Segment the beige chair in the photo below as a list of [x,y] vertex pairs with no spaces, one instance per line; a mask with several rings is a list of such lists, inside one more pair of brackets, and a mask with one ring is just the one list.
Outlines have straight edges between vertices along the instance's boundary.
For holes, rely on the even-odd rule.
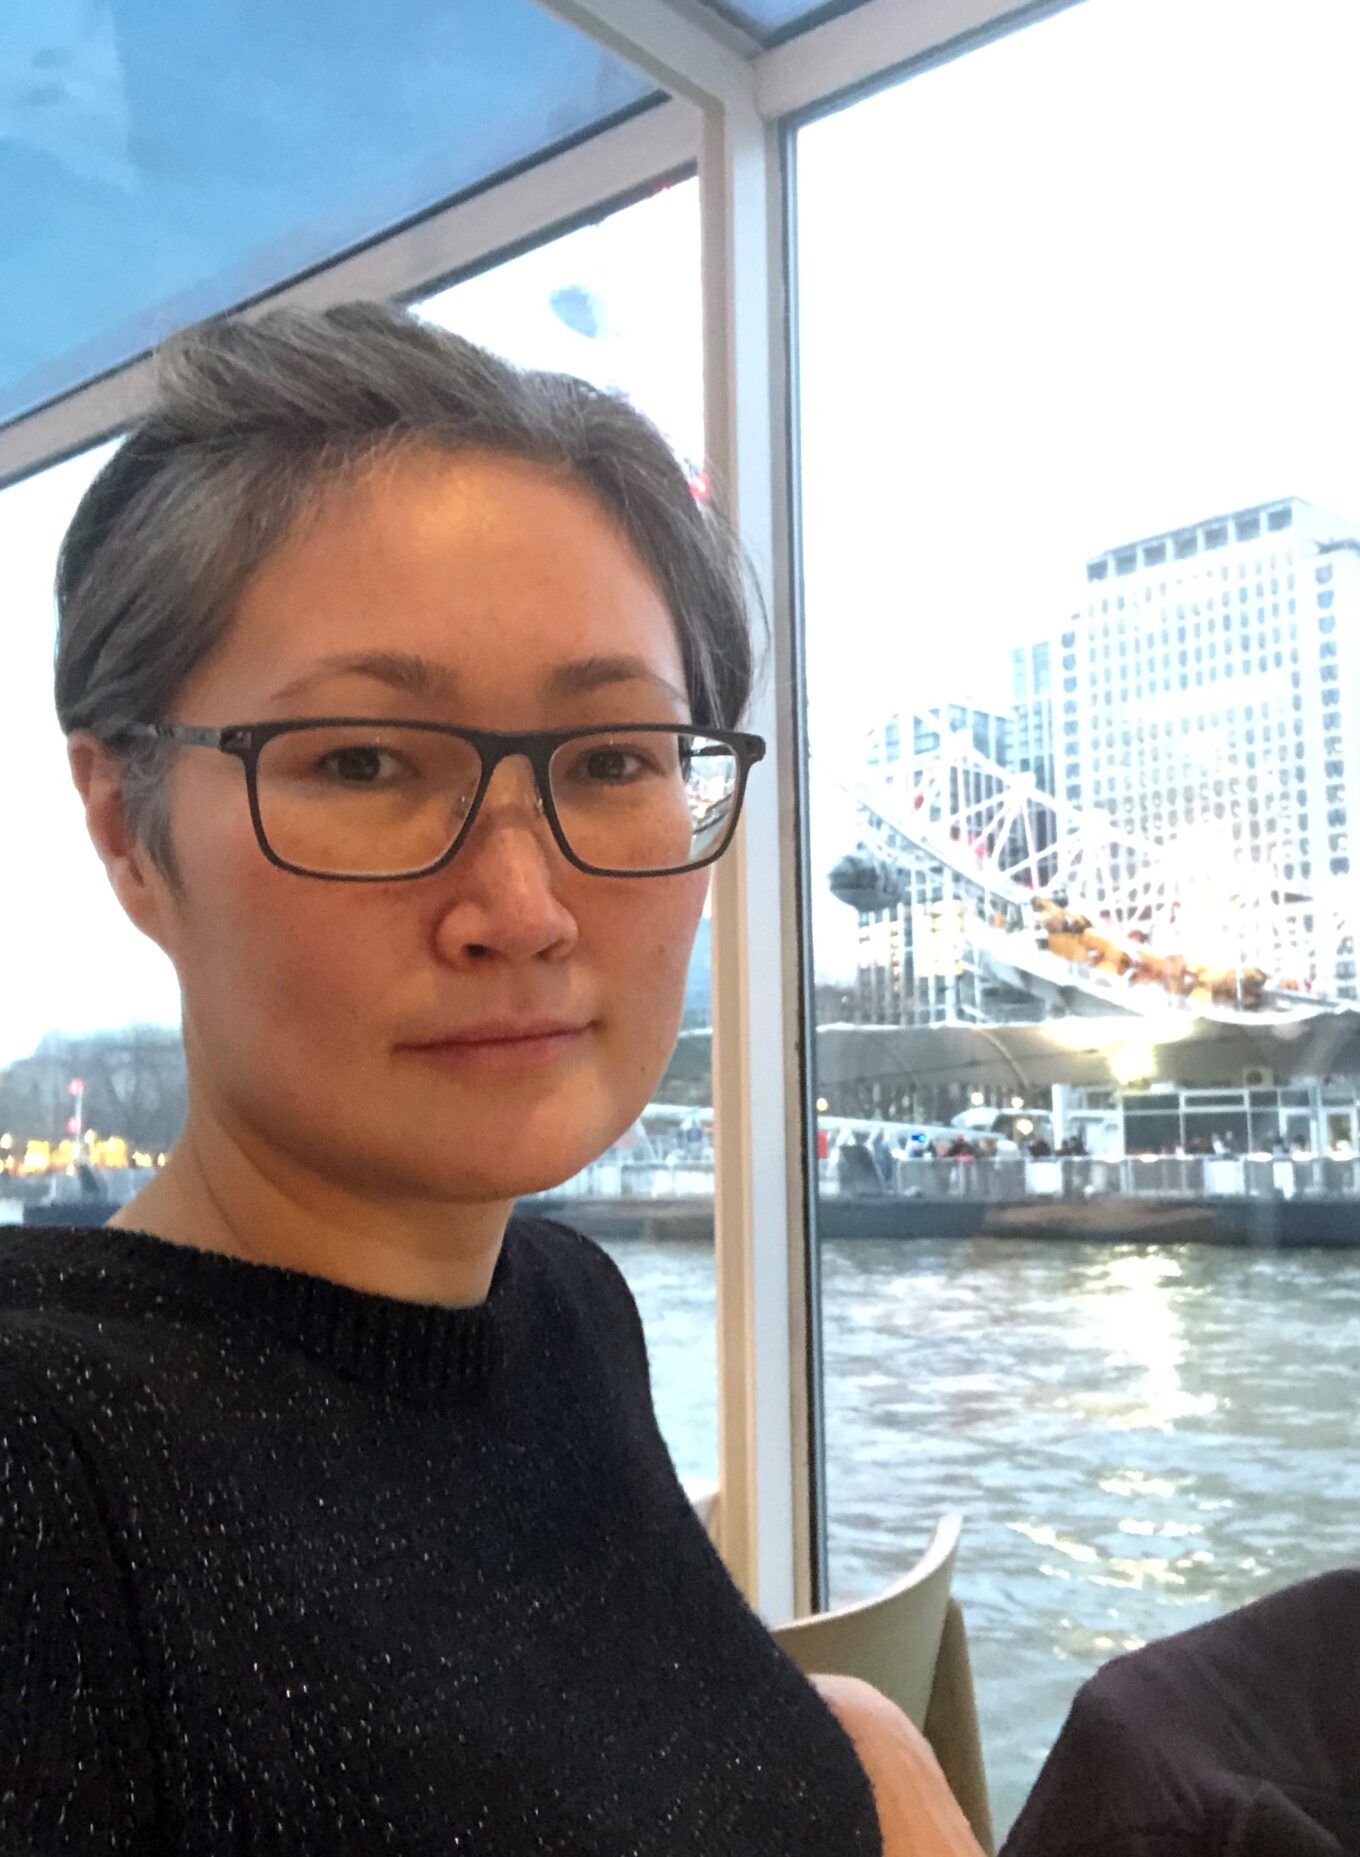
[[717,1545],[718,1508],[719,1486],[716,1481],[691,1477],[682,1479],[682,1485],[693,1509],[713,1541]]
[[774,1630],[776,1641],[806,1674],[850,1675],[868,1682],[899,1706],[926,1737],[978,1843],[989,1856],[995,1849],[963,1615],[949,1593],[961,1528],[959,1515],[942,1518],[924,1555],[899,1581],[871,1600],[791,1622]]

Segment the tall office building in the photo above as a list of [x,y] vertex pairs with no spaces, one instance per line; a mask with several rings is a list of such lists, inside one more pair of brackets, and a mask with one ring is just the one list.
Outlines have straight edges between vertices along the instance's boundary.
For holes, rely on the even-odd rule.
[[1008,731],[1006,766],[1013,771],[1030,775],[1039,791],[1055,795],[1055,764],[1051,678],[1052,645],[1045,640],[1013,648],[1011,655],[1013,708]]
[[[1086,601],[1059,639],[1056,702],[1060,728],[1058,792],[1077,806],[1109,812],[1121,830],[1184,853],[1189,884],[1199,870],[1205,887],[1280,878],[1280,904],[1263,903],[1250,917],[1255,957],[1271,971],[1346,997],[1356,997],[1350,818],[1360,796],[1360,531],[1296,498],[1217,517],[1107,551],[1086,562]],[[1289,884],[1313,900],[1288,907]]]
[[[1360,529],[1296,498],[1199,522],[1098,554],[1085,565],[1085,601],[1055,641],[1016,647],[1011,656],[1013,706],[1004,711],[956,705],[891,715],[869,732],[865,755],[868,783],[911,793],[916,760],[934,750],[943,732],[963,731],[989,761],[1088,813],[1108,814],[1118,829],[1170,863],[1185,954],[1207,960],[1259,962],[1270,974],[1346,1000],[1359,997],[1355,950],[1360,901],[1350,850],[1351,814],[1360,803]],[[956,882],[938,862],[890,837],[877,870],[846,858],[836,888],[860,917],[859,1010],[869,1021],[895,1023],[1015,1016],[1023,1007],[969,963]],[[987,796],[997,777],[978,770],[965,776],[977,790],[949,796],[951,807]],[[1031,830],[1052,830],[1053,818],[1037,808]]]

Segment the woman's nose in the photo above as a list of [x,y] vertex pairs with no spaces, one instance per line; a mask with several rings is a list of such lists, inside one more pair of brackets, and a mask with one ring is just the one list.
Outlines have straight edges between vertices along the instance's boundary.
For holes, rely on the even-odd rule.
[[473,825],[447,871],[447,902],[436,933],[444,958],[461,958],[472,951],[480,959],[493,952],[515,960],[569,952],[579,938],[576,918],[558,893],[562,878],[570,868],[553,839],[530,766],[519,758],[503,762],[495,771]]

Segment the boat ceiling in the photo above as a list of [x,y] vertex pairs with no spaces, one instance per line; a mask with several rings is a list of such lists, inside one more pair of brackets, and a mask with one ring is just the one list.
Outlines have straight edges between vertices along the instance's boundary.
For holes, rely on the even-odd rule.
[[193,0],[10,0],[0,25],[0,227],[4,288],[0,296],[0,423],[13,419],[142,354],[172,329],[242,304],[618,117],[656,94],[650,80],[529,0]]
[[829,4],[807,4],[805,0],[716,0],[711,4],[702,5],[696,10],[714,14],[742,27],[767,45],[793,35],[838,14],[853,10],[863,0],[834,0]]
[[[7,0],[0,30],[0,427],[140,357],[173,329],[250,302],[659,99],[653,81],[532,0],[177,0]],[[853,5],[809,6],[798,0],[741,0],[739,6],[676,0],[690,18],[743,26],[756,42],[770,44]]]

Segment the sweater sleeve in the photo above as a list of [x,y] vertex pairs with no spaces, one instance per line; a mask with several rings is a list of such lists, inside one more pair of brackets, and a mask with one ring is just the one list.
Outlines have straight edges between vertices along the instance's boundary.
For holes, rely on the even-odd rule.
[[143,1713],[145,1705],[121,1581],[93,1481],[83,1465],[79,1443],[44,1399],[0,1370],[0,1850],[8,1857],[126,1857],[148,1849],[153,1788]]

